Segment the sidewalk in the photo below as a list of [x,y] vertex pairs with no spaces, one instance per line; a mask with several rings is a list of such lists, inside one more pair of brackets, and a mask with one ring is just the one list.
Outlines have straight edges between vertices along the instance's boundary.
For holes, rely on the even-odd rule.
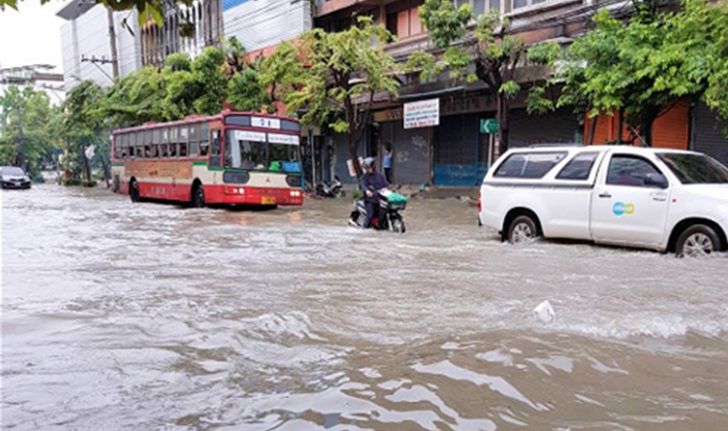
[[[436,187],[432,186],[421,189],[421,186],[413,185],[396,185],[391,189],[399,193],[417,199],[437,199],[456,198],[462,200],[469,200],[476,203],[479,190],[479,187]],[[349,197],[356,190],[355,185],[347,184],[343,187]]]

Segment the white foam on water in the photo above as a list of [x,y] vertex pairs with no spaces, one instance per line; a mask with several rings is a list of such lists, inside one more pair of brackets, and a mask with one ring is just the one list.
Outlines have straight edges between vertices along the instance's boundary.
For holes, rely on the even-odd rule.
[[419,363],[415,364],[411,368],[419,373],[439,375],[455,380],[467,381],[479,386],[486,386],[493,391],[505,396],[523,403],[538,411],[544,411],[549,409],[545,405],[538,403],[533,403],[517,389],[503,378],[498,376],[492,376],[475,372],[458,366],[448,360],[444,360],[432,364],[426,365]]

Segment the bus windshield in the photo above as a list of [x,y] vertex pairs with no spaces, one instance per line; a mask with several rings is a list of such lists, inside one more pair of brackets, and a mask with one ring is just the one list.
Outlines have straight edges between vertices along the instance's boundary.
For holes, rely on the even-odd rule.
[[239,130],[227,130],[225,151],[225,167],[262,171],[284,171],[291,162],[297,163],[299,159],[298,145],[291,143],[270,143],[265,133]]

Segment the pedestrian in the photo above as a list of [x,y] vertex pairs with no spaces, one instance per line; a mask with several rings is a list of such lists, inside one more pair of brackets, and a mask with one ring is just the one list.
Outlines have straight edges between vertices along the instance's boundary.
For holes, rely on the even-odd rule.
[[393,162],[392,155],[392,144],[388,141],[384,146],[383,162],[382,165],[387,182],[391,184],[393,182],[392,175]]

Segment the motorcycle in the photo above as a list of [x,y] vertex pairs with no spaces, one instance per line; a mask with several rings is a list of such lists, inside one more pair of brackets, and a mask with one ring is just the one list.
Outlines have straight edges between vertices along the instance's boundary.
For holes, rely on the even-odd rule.
[[[371,227],[377,230],[389,230],[396,233],[405,233],[406,228],[401,213],[406,208],[407,198],[404,196],[387,189],[383,189],[378,192],[380,198],[379,201],[380,204],[379,211],[375,211],[371,221]],[[350,226],[362,227],[366,217],[366,208],[364,200],[357,200],[354,205],[354,209],[351,213],[349,221]]]
[[318,196],[332,198],[341,198],[344,194],[342,188],[342,184],[338,176],[334,176],[334,180],[330,182],[324,181],[320,182],[316,187],[316,193]]

